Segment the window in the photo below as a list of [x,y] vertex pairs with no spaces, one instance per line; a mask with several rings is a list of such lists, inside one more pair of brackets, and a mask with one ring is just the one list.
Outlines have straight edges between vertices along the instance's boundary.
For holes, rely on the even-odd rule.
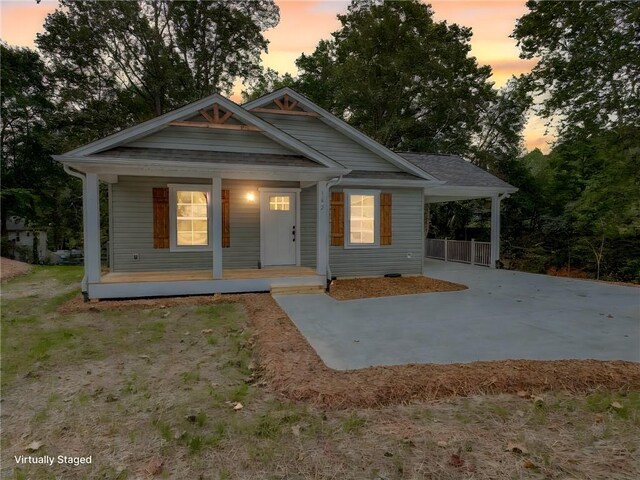
[[379,220],[379,191],[347,191],[347,246],[358,247],[377,246],[379,242],[378,228],[377,227]]
[[206,186],[192,185],[170,185],[170,199],[171,249],[176,251],[185,250],[210,250],[209,233],[209,225],[210,211],[209,206],[210,188]]
[[272,210],[289,211],[290,207],[289,200],[289,196],[282,196],[271,195],[269,198],[269,209]]

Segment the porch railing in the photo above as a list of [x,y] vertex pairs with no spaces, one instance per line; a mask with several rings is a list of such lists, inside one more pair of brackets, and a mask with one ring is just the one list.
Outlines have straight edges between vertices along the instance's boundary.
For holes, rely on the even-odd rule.
[[425,257],[432,258],[448,261],[467,263],[474,265],[490,266],[491,260],[491,246],[490,242],[478,242],[472,239],[471,241],[464,241],[444,239],[433,239],[427,238],[425,246]]

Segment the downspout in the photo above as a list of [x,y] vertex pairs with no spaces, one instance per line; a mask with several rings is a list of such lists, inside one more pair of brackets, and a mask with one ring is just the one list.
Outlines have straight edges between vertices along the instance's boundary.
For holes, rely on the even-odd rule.
[[[326,275],[327,285],[328,285],[332,277],[330,265],[330,238],[331,234],[330,225],[330,221],[327,230],[327,234],[325,237],[326,246],[325,244],[327,254],[326,265]],[[330,188],[337,185],[342,181],[343,177],[341,174],[339,177],[335,177],[327,181],[326,188],[327,196],[330,192]],[[325,205],[330,206],[330,198],[325,199]],[[329,219],[330,211],[329,209],[329,214],[325,218]]]
[[[81,179],[82,183],[83,205],[83,236],[85,231],[86,223],[86,210],[84,205],[86,196],[86,189],[85,180],[86,178],[84,174],[75,170],[71,169],[67,164],[63,164],[63,170],[68,174],[77,178]],[[84,270],[84,274],[83,278],[81,282],[81,289],[86,302],[88,299],[88,284],[86,270],[86,259],[83,254]]]

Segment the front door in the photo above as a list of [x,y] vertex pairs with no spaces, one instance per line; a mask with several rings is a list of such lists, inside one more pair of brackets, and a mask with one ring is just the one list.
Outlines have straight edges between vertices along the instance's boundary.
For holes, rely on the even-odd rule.
[[296,194],[292,192],[262,191],[261,196],[261,206],[262,262],[263,266],[286,265],[296,265],[296,243],[297,239],[296,224]]

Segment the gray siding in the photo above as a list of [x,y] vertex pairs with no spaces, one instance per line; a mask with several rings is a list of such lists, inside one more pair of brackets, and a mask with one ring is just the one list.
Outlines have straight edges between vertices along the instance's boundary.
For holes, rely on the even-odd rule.
[[[112,244],[113,256],[113,272],[161,271],[198,269],[203,270],[212,268],[212,252],[171,252],[167,249],[153,249],[153,212],[152,187],[166,187],[168,183],[182,183],[205,184],[207,179],[164,178],[152,177],[132,177],[120,176],[118,183],[112,185],[111,191],[112,217],[112,226],[113,236],[110,240]],[[139,260],[133,261],[133,253],[139,253]]]
[[[207,180],[199,179],[120,176],[118,183],[112,185],[110,202],[112,206],[112,235],[111,240],[113,272],[125,272],[211,269],[213,264],[211,252],[172,252],[168,249],[153,249],[153,218],[152,187],[165,187],[171,183],[181,183],[204,184]],[[258,186],[298,187],[298,183],[288,182],[223,181],[223,189],[230,189],[230,209],[231,247],[223,249],[223,268],[250,268],[257,267],[260,256],[260,235],[259,202],[250,203],[244,197],[249,190],[257,193]],[[139,253],[139,260],[133,261],[133,253]]]
[[302,189],[300,196],[300,218],[301,224],[300,228],[301,234],[301,244],[300,248],[301,252],[301,266],[316,268],[316,242],[317,222],[316,224],[317,214],[316,203],[317,201],[316,186]]
[[[341,247],[330,247],[330,266],[332,275],[337,277],[364,276],[377,276],[389,273],[414,274],[422,274],[422,248],[423,194],[421,189],[397,189],[381,188],[381,192],[387,192],[392,193],[392,245],[374,248],[348,249]],[[407,258],[407,253],[411,253],[411,258]],[[333,188],[338,192],[342,188]]]
[[259,113],[260,117],[339,163],[347,168],[355,170],[382,171],[401,171],[399,168],[344,135],[315,117],[299,116],[290,116]]
[[126,146],[133,147],[199,150],[272,154],[290,154],[296,153],[271,140],[259,132],[223,130],[183,127],[170,127],[130,143]]

